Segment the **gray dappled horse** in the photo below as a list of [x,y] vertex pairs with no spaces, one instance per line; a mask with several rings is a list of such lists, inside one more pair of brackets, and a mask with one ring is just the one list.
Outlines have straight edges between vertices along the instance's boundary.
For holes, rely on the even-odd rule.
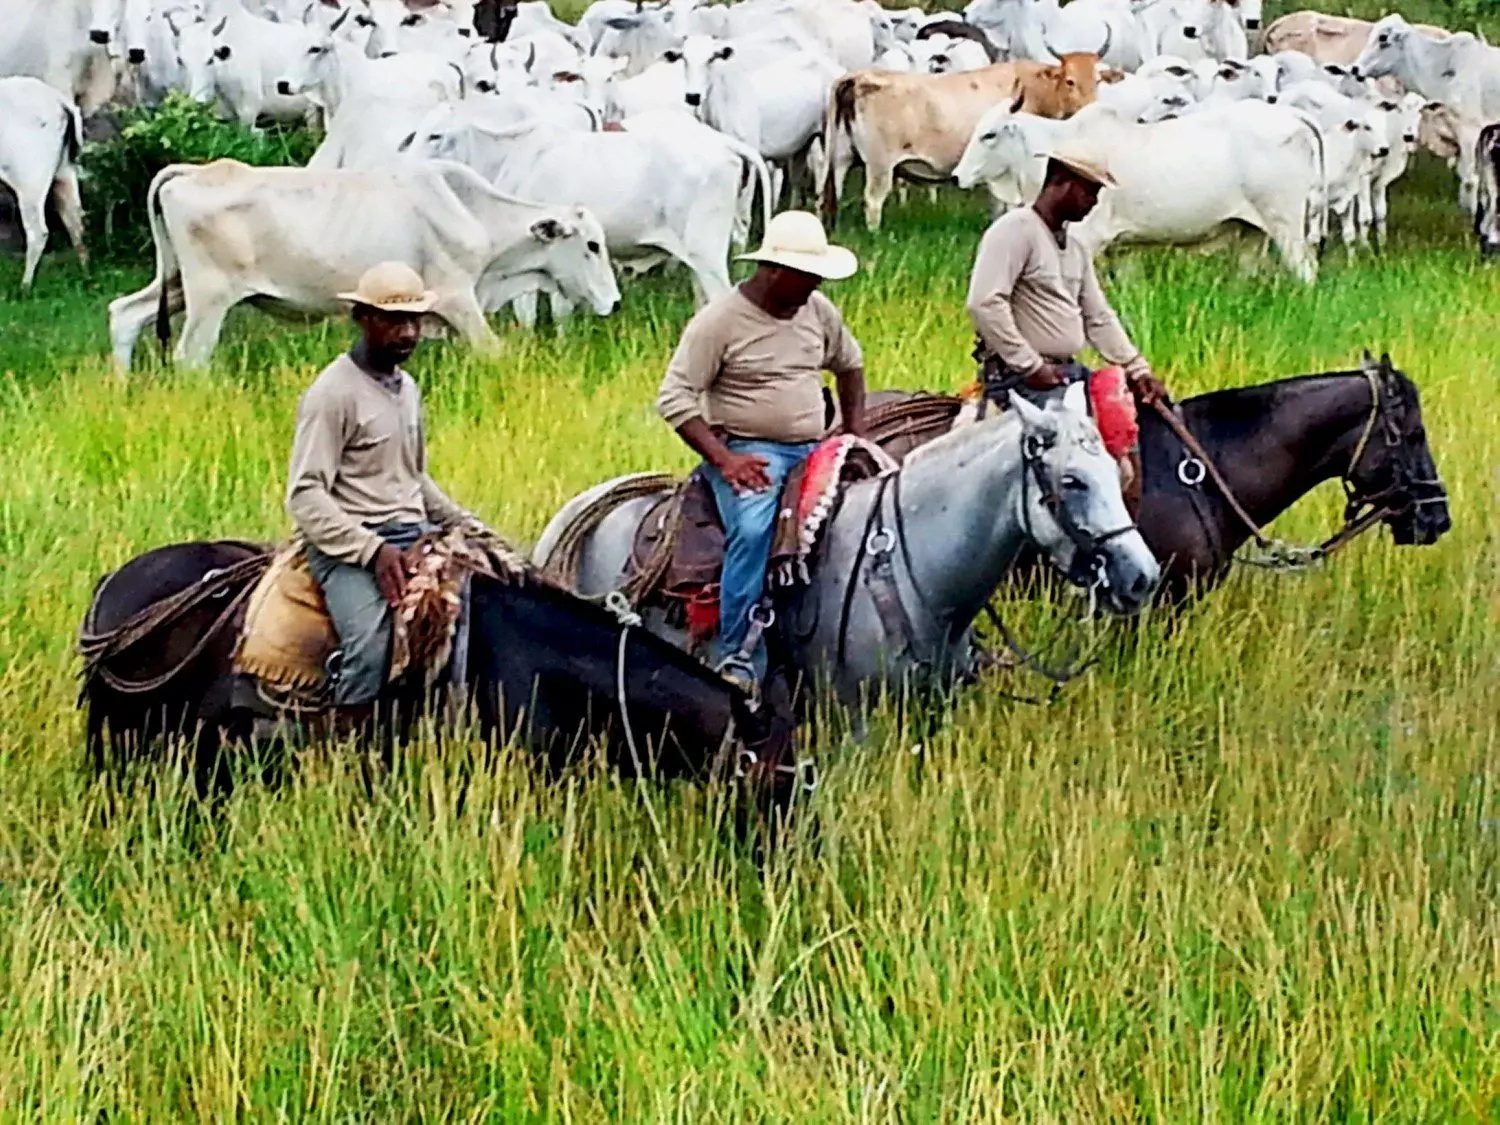
[[[1132,613],[1148,603],[1159,576],[1158,566],[1123,505],[1118,466],[1105,450],[1079,386],[1039,408],[1016,398],[1012,409],[942,436],[910,457],[899,471],[848,485],[822,534],[809,584],[792,592],[783,608],[783,633],[797,668],[826,677],[838,696],[851,704],[872,689],[944,685],[966,670],[971,660],[971,625],[1024,546],[1033,545],[1076,585],[1095,589],[1103,605],[1117,613]],[[599,596],[619,587],[638,526],[656,495],[623,501],[587,532],[579,557],[575,588],[584,596]],[[532,555],[544,567],[577,516],[593,507],[618,481],[608,481],[574,498],[549,523]],[[647,625],[681,645],[685,638],[656,615],[647,614]]]

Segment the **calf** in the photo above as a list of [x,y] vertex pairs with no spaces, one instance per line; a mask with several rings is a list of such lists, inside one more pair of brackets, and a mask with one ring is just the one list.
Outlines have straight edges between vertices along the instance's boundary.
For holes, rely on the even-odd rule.
[[25,263],[21,284],[23,292],[30,289],[48,237],[45,212],[49,195],[82,262],[88,261],[83,239],[83,214],[75,162],[81,149],[82,129],[80,112],[66,97],[41,80],[27,76],[0,78],[0,181],[15,194],[26,243]]
[[338,295],[353,289],[364,270],[382,261],[400,260],[418,269],[439,300],[432,313],[472,345],[492,345],[496,338],[484,319],[475,287],[504,277],[546,275],[562,290],[606,315],[618,304],[618,290],[598,222],[583,207],[528,204],[497,192],[469,169],[449,163],[422,163],[384,172],[257,168],[222,159],[208,165],[170,165],[153,180],[146,204],[158,262],[156,277],[142,290],[115,300],[108,309],[115,362],[127,371],[140,330],[154,317],[163,346],[168,342],[171,314],[186,307],[187,317],[176,355],[183,364],[202,365],[210,359],[229,309],[246,300],[272,311],[331,314],[345,307]]
[[825,220],[834,225],[843,181],[857,156],[866,166],[864,205],[867,226],[877,228],[897,170],[914,179],[943,182],[951,176],[979,119],[994,105],[1009,102],[1013,109],[1053,118],[1066,118],[1094,100],[1098,82],[1098,54],[1066,54],[1060,63],[1010,62],[961,73],[928,75],[859,70],[835,82],[825,118],[824,139],[829,151],[823,173],[822,200]]

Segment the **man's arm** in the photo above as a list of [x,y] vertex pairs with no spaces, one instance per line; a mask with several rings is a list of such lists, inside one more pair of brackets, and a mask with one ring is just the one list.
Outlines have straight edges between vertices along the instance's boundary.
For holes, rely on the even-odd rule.
[[299,403],[285,504],[286,510],[307,541],[332,558],[367,567],[384,542],[342,510],[331,497],[330,488],[338,470],[344,439],[345,404],[334,396],[311,389]]
[[862,349],[848,328],[836,306],[819,295],[819,300],[824,314],[825,348],[822,367],[834,375],[843,432],[856,436],[864,436],[864,409],[866,390]]
[[736,491],[761,491],[770,486],[766,459],[757,456],[733,453],[713,431],[702,415],[702,397],[717,376],[723,353],[723,341],[700,311],[687,325],[665,373],[658,393],[657,408],[662,418],[675,429],[684,442],[720,473]]
[[1002,227],[999,231],[992,227],[982,239],[973,269],[966,306],[975,328],[984,344],[1012,369],[1029,374],[1044,366],[1046,361],[1023,337],[1016,324],[1011,301],[1013,290],[1028,260],[1028,251],[1013,229]]
[[835,377],[843,432],[855,436],[864,437],[864,412],[866,389],[864,371],[861,365],[847,371],[836,373]]
[[1128,384],[1138,397],[1148,403],[1165,396],[1165,388],[1155,377],[1148,361],[1127,335],[1102,290],[1091,259],[1086,258],[1080,304],[1087,341],[1107,360],[1122,367]]

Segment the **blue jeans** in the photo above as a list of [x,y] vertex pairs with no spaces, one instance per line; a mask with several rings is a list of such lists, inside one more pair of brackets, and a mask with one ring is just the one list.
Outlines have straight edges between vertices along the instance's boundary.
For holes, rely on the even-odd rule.
[[[761,600],[776,521],[782,485],[788,474],[809,456],[818,443],[780,443],[771,441],[731,438],[724,443],[735,453],[756,455],[766,459],[771,486],[760,492],[737,493],[711,465],[705,469],[725,530],[726,541],[720,591],[719,659],[731,656],[740,650],[749,630],[751,609]],[[757,668],[763,663],[757,656]]]
[[[373,702],[384,688],[390,657],[393,613],[379,589],[372,569],[332,558],[309,543],[306,553],[310,572],[320,586],[340,642],[339,672],[334,687],[334,703],[339,706],[355,706]],[[403,550],[413,545],[430,526],[392,522],[371,529],[385,541]]]

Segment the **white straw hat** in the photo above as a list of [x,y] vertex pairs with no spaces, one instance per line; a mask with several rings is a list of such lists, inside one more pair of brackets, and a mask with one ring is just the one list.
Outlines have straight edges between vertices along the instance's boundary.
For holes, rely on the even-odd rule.
[[1085,149],[1064,146],[1048,151],[1047,156],[1063,165],[1082,178],[1105,187],[1118,187],[1118,182],[1110,172],[1104,159],[1099,155]]
[[775,215],[768,223],[761,247],[757,250],[739,255],[739,259],[777,264],[830,280],[839,280],[851,276],[858,267],[857,258],[850,250],[829,243],[822,224],[816,216],[808,212],[792,210]]
[[436,293],[425,287],[422,277],[408,265],[397,261],[387,261],[371,267],[362,274],[355,291],[337,294],[340,299],[377,308],[387,312],[424,313],[430,312],[436,303]]

